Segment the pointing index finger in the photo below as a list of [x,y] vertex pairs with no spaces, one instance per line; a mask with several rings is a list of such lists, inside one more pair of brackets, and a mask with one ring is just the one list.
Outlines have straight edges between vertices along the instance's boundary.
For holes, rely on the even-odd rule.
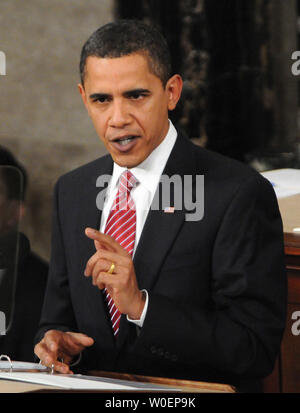
[[86,228],[85,231],[86,236],[91,239],[95,241],[98,241],[104,248],[109,250],[113,252],[117,252],[123,255],[127,256],[127,252],[120,246],[120,244],[107,234],[104,234],[94,229],[90,228]]

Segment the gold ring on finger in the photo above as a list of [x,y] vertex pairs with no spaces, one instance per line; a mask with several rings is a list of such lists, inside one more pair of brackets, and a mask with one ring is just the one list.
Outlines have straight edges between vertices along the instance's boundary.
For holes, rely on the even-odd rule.
[[109,274],[113,274],[115,268],[115,264],[113,263],[112,263],[108,271]]

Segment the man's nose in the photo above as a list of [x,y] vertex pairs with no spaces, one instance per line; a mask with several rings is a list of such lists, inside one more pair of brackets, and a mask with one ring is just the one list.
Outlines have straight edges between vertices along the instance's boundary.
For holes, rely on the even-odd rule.
[[129,124],[131,120],[131,117],[127,107],[126,103],[122,102],[114,102],[111,108],[111,111],[109,121],[109,126],[117,128],[120,128],[125,126]]

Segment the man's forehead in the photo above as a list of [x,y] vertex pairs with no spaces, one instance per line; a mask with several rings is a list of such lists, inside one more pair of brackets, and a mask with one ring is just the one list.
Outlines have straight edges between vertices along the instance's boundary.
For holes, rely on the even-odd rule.
[[92,63],[100,63],[108,65],[112,65],[116,62],[119,64],[124,64],[129,62],[133,62],[133,64],[138,62],[142,62],[147,65],[150,59],[150,58],[147,52],[142,51],[133,52],[133,53],[117,56],[111,56],[101,57],[93,55],[87,57],[86,61],[86,65],[88,65]]
[[105,57],[105,58],[93,56],[89,56],[86,62],[85,77],[85,81],[95,81],[103,83],[107,81],[120,80],[141,81],[142,79],[145,81],[153,77],[157,77],[150,71],[148,59],[145,55],[138,53],[117,57]]

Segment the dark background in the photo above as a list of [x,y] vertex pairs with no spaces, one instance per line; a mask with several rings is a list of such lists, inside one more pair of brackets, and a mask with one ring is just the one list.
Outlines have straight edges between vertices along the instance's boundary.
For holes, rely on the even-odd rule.
[[297,123],[298,108],[297,84],[290,71],[292,62],[290,57],[296,46],[296,37],[300,35],[296,25],[300,7],[300,1],[286,0],[166,0],[130,1],[116,0],[116,17],[141,19],[159,26],[170,44],[175,72],[181,73],[184,79],[184,93],[182,101],[176,112],[171,115],[173,121],[200,144],[218,152],[251,164],[258,169],[278,167],[299,167],[299,137]]

